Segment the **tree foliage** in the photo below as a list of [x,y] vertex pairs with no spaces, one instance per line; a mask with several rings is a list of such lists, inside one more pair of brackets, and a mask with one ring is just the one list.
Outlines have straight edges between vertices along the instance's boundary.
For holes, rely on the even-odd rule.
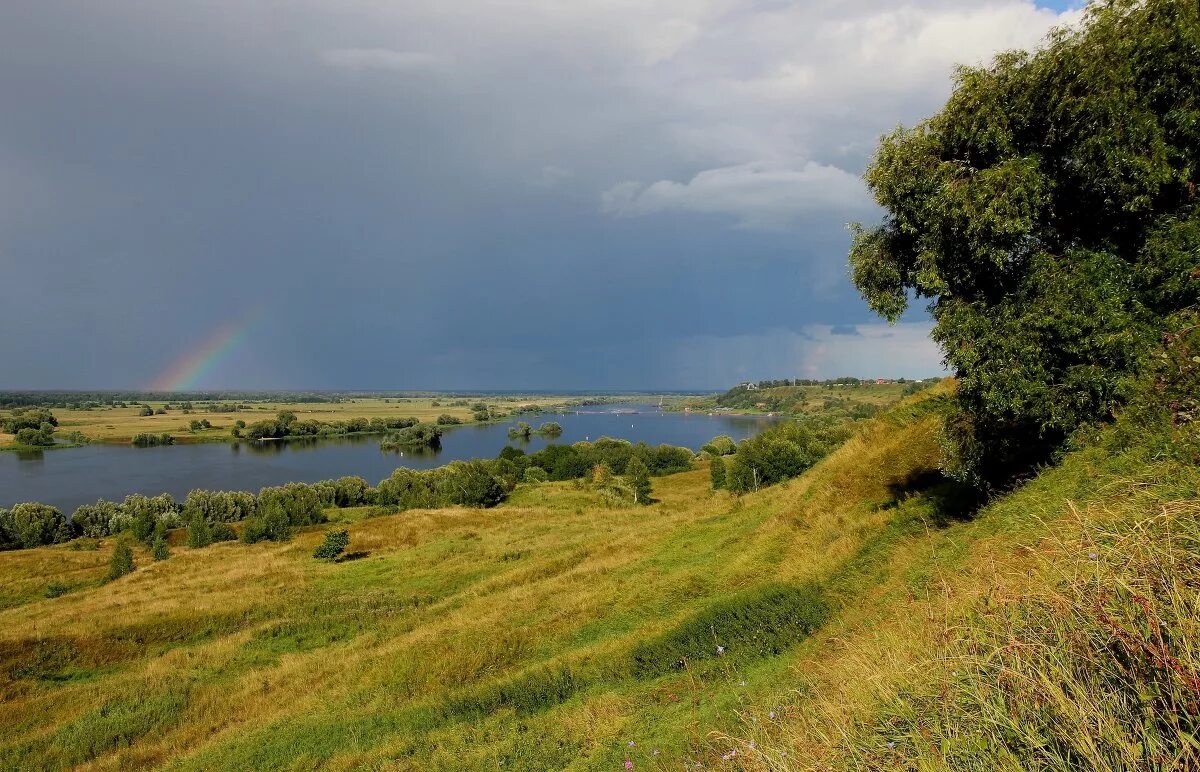
[[10,548],[28,548],[64,542],[71,538],[71,530],[64,515],[56,508],[41,503],[20,503],[7,510],[0,510],[0,546],[6,546]]
[[1123,401],[1130,375],[1159,340],[1166,316],[1200,299],[1200,219],[1195,182],[1200,156],[1200,11],[1194,0],[1114,0],[1090,5],[1083,27],[1057,31],[1039,53],[1003,53],[989,67],[960,69],[955,91],[941,112],[911,130],[898,129],[883,138],[865,179],[887,215],[878,228],[856,228],[850,259],[854,281],[874,311],[895,322],[913,295],[927,299],[936,324],[933,332],[958,380],[958,413],[947,426],[953,473],[985,488],[1000,485],[1049,459],[1080,424],[1109,418]]
[[104,578],[104,582],[111,582],[134,571],[135,567],[131,543],[128,537],[122,537],[117,540],[109,564],[108,572]]
[[642,459],[636,455],[631,458],[626,466],[625,473],[629,486],[632,491],[634,502],[643,505],[651,503],[651,493],[650,470]]
[[331,531],[326,533],[323,543],[316,548],[313,553],[314,558],[332,561],[342,555],[349,543],[349,532],[345,529]]

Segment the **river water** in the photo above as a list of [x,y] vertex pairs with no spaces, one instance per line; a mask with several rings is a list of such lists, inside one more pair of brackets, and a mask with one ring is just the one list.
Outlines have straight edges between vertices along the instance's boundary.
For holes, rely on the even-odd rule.
[[[399,465],[423,470],[458,460],[493,458],[508,443],[532,453],[549,443],[536,435],[528,442],[509,441],[506,431],[517,423],[516,419],[500,423],[446,428],[440,451],[415,454],[382,451],[377,436],[237,444],[216,443],[145,448],[99,444],[76,448],[27,453],[0,452],[0,507],[28,500],[53,505],[69,515],[77,506],[100,498],[119,501],[132,492],[150,495],[167,492],[181,500],[193,488],[257,491],[261,487],[295,481],[310,482],[357,474],[373,484],[387,477]],[[608,437],[698,449],[716,435],[725,434],[738,440],[751,436],[778,419],[722,415],[663,413],[651,404],[602,405],[576,413],[549,413],[519,418],[536,427],[544,421],[557,421],[565,431],[551,442],[562,444]]]

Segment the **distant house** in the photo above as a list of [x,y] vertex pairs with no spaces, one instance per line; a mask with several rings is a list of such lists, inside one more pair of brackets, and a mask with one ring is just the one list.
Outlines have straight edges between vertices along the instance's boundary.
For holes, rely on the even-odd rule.
[[748,390],[758,390],[757,384],[753,382],[745,382],[738,385]]
[[882,385],[890,383],[890,381],[880,378],[875,379],[875,384],[880,385]]

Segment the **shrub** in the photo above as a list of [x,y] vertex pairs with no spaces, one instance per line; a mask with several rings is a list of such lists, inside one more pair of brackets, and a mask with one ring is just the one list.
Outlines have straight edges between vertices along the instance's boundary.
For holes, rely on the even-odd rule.
[[279,499],[274,499],[259,507],[259,514],[246,522],[241,534],[241,542],[251,544],[261,541],[285,541],[291,538],[292,532],[291,523],[283,501]]
[[50,411],[44,408],[19,408],[14,410],[9,417],[0,422],[0,429],[9,434],[17,434],[24,428],[39,430],[45,425],[58,426],[58,420]]
[[104,578],[104,582],[110,582],[130,573],[135,570],[132,548],[128,538],[120,537],[116,542],[113,553],[110,559],[108,572]]
[[797,476],[812,466],[831,450],[831,441],[805,424],[790,422],[767,430],[756,436],[739,443],[737,451],[727,462],[725,483],[728,489],[736,493],[751,491]]
[[165,538],[159,536],[153,540],[151,547],[151,552],[152,558],[156,561],[167,560],[170,556],[170,552]]
[[258,496],[258,508],[260,515],[267,509],[273,516],[280,512],[290,526],[301,526],[321,523],[327,521],[319,496],[314,487],[301,483],[290,483],[282,486],[262,488]]
[[238,538],[238,534],[232,526],[223,522],[218,522],[211,527],[212,541],[219,542],[236,541]]
[[82,505],[76,509],[71,518],[72,530],[79,535],[92,538],[100,538],[111,534],[110,524],[120,512],[120,508],[117,504],[103,500],[99,500],[93,505]]
[[701,451],[711,456],[719,456],[730,455],[736,451],[737,446],[733,439],[726,435],[719,435],[701,448]]
[[341,530],[331,531],[326,533],[323,543],[317,547],[312,556],[318,559],[334,560],[344,552],[349,542],[349,535],[348,530],[343,529]]
[[70,586],[61,581],[56,579],[49,582],[44,591],[44,597],[51,599],[59,597],[69,592]]
[[47,431],[42,429],[26,428],[22,428],[16,432],[16,442],[21,445],[36,447],[51,446],[55,444],[53,436],[53,430]]
[[447,414],[442,414],[437,417],[436,424],[441,425],[457,425],[462,424],[462,420],[454,416]]
[[201,515],[196,514],[189,520],[187,528],[186,543],[189,548],[196,549],[206,547],[213,543],[214,539],[213,532],[206,518]]
[[714,490],[719,490],[726,487],[726,463],[724,459],[720,454],[711,459],[710,464],[710,474],[711,488]]
[[0,510],[0,542],[5,542],[16,548],[30,548],[68,541],[71,535],[70,527],[62,513],[54,507],[38,503],[22,503],[16,505],[10,510]]
[[401,430],[382,441],[380,447],[385,450],[397,450],[431,448],[435,449],[440,447],[442,431],[438,426],[431,424],[418,424]]
[[165,446],[174,444],[174,437],[168,433],[155,434],[151,433],[139,433],[132,438],[131,444],[137,447],[144,447]]
[[545,470],[539,467],[533,466],[526,468],[523,474],[523,481],[527,483],[532,483],[536,484],[545,482],[550,478]]
[[634,502],[640,504],[651,504],[651,486],[649,469],[639,456],[633,456],[626,466],[625,475],[632,492]]

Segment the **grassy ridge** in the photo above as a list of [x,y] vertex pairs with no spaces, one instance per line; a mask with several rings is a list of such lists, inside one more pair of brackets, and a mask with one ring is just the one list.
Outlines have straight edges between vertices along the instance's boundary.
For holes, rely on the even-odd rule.
[[[323,531],[312,527],[287,544],[222,544],[155,563],[140,554],[136,573],[97,587],[110,544],[93,553],[55,547],[0,554],[7,595],[0,619],[0,766],[63,767],[84,763],[107,769],[163,765],[193,769],[384,765],[429,769],[612,769],[629,759],[639,768],[823,768],[862,765],[888,769],[920,752],[913,740],[931,727],[896,710],[903,696],[940,695],[959,653],[952,633],[988,598],[1056,585],[1044,545],[1073,546],[1086,512],[1120,520],[1184,494],[1189,483],[1171,463],[1142,454],[1086,449],[967,522],[955,487],[937,475],[938,435],[948,384],[909,399],[879,418],[799,479],[738,498],[708,491],[706,469],[656,479],[652,507],[612,507],[589,489],[566,482],[524,487],[493,510],[445,509],[372,517],[369,509],[331,511],[358,558],[333,565],[309,557]],[[62,575],[74,589],[47,600],[38,589]]]

